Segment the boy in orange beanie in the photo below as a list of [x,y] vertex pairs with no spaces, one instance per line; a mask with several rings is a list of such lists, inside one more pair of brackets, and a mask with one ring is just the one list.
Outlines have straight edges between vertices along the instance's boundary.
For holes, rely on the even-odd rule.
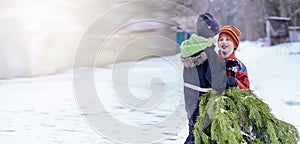
[[227,87],[233,87],[237,86],[242,89],[249,89],[250,85],[248,77],[247,70],[246,66],[238,59],[235,56],[235,51],[237,50],[239,43],[240,34],[241,34],[240,30],[234,26],[228,25],[223,27],[220,31],[218,40],[219,54],[219,58],[225,62],[226,64],[227,75],[226,84]]

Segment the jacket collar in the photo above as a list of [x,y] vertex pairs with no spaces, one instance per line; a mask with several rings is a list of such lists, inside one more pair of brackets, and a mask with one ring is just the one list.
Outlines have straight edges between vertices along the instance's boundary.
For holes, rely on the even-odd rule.
[[206,53],[202,51],[199,55],[192,57],[186,57],[188,58],[181,57],[181,62],[183,63],[184,67],[191,68],[198,66],[205,62],[207,59],[207,55]]
[[219,59],[224,60],[232,60],[236,59],[235,54],[235,52],[234,52],[226,58],[223,58],[219,53],[218,57],[219,55]]

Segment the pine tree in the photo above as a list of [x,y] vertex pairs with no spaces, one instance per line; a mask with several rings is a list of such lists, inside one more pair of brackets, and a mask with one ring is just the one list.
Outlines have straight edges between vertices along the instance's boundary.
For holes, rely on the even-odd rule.
[[271,108],[259,98],[250,90],[243,90],[236,88],[231,88],[226,90],[224,95],[220,96],[214,90],[200,97],[199,101],[199,116],[197,117],[193,132],[195,137],[195,144],[202,144],[214,143],[223,144],[241,144],[239,143],[260,144],[297,144],[299,138],[299,134],[296,128],[292,125],[276,118],[271,112]]

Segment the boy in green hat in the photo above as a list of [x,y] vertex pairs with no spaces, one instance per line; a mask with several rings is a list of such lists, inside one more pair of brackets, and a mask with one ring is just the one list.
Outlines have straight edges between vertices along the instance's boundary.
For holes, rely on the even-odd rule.
[[184,144],[194,144],[194,137],[192,132],[195,121],[199,113],[199,96],[213,89],[217,90],[217,92],[221,94],[225,90],[226,86],[226,77],[225,64],[219,60],[218,56],[214,50],[215,46],[212,41],[216,38],[219,31],[219,24],[210,13],[199,14],[197,21],[197,34],[192,34],[188,40],[183,41],[180,47],[181,53],[181,60],[184,66],[183,72],[184,86],[184,90],[185,108],[187,113],[189,129],[189,134]]

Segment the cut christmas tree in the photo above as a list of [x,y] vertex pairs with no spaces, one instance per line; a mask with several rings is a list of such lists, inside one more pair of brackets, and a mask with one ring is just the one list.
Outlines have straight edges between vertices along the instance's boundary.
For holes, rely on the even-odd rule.
[[292,125],[276,118],[271,112],[271,108],[259,98],[250,90],[243,90],[236,88],[231,88],[226,90],[224,95],[220,96],[214,91],[205,94],[200,97],[199,108],[199,116],[197,117],[193,132],[195,137],[195,144],[202,144],[216,143],[221,144],[238,144],[242,143],[257,144],[297,144],[299,138],[299,134],[296,128]]

